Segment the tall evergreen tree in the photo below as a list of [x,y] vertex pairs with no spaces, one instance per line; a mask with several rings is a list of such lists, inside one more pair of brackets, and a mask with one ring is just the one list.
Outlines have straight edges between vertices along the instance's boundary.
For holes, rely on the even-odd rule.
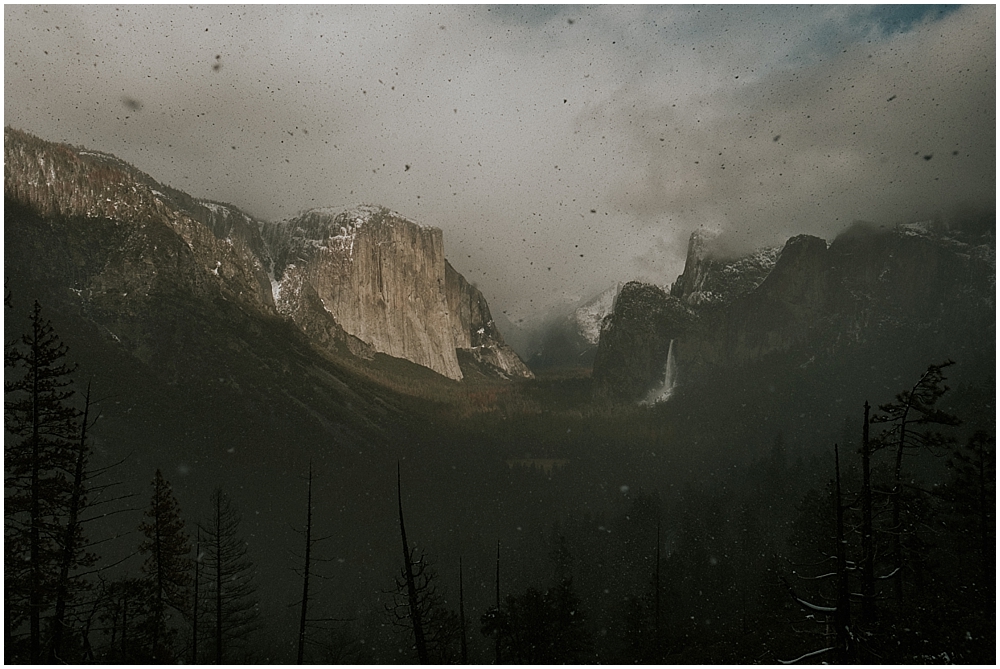
[[195,548],[193,587],[193,597],[191,614],[192,620],[191,664],[198,664],[199,619],[200,605],[199,595],[200,571],[203,557],[200,526],[197,530]]
[[145,519],[139,526],[144,538],[139,547],[139,554],[146,556],[142,568],[149,599],[149,617],[143,622],[144,635],[149,645],[149,652],[153,662],[173,662],[176,658],[173,647],[178,629],[169,625],[171,610],[186,613],[191,582],[190,567],[190,556],[191,548],[177,502],[168,481],[163,478],[161,471],[157,469],[152,483],[153,492],[149,508],[145,512]]
[[241,517],[232,504],[228,495],[218,488],[212,495],[210,519],[202,526],[202,548],[204,555],[200,570],[201,621],[211,640],[212,655],[208,659],[218,664],[224,663],[233,647],[246,642],[250,634],[258,627],[259,605],[257,597],[256,570],[248,555],[248,546],[240,534]]
[[572,560],[565,537],[556,530],[554,538],[555,545],[550,555],[554,567],[555,583],[544,591],[531,587],[519,596],[508,595],[498,609],[492,609],[481,617],[481,633],[486,636],[499,635],[503,656],[506,662],[530,664],[578,664],[587,660],[592,648],[592,640],[585,626],[585,617],[580,600],[574,589],[571,568]]
[[153,662],[139,625],[150,616],[148,589],[143,579],[126,576],[121,579],[102,583],[99,596],[99,622],[104,641],[100,643],[96,652],[96,658],[100,663],[115,664],[147,664]]
[[[839,446],[834,444],[835,475],[823,494],[813,490],[803,499],[798,517],[794,520],[791,541],[793,549],[800,548],[807,549],[797,557],[810,554],[810,561],[801,563],[799,569],[811,570],[815,569],[823,573],[814,576],[799,574],[797,569],[793,574],[821,589],[810,595],[808,599],[799,596],[785,577],[781,577],[792,598],[807,615],[806,620],[823,623],[825,629],[822,634],[828,646],[818,649],[813,649],[797,658],[797,662],[832,652],[838,663],[850,663],[856,655],[856,637],[852,628],[849,576],[853,563],[848,557],[848,546],[845,517],[845,512],[849,507],[844,500],[839,454]],[[825,556],[820,561],[812,562],[817,555]],[[833,628],[832,639],[828,638],[831,623]],[[832,501],[833,513],[828,510]],[[780,660],[786,664],[792,661]]]
[[461,652],[461,664],[468,664],[468,655],[466,629],[466,623],[464,601],[464,581],[462,564],[462,560],[460,556],[459,561],[459,623],[461,630],[460,646]]
[[76,367],[66,362],[67,350],[36,300],[30,317],[29,330],[16,345],[5,350],[5,368],[10,369],[5,385],[5,583],[5,633],[8,659],[15,658],[20,650],[23,624],[28,624],[26,659],[34,664],[43,659],[42,617],[55,602],[66,536],[65,525],[74,490],[72,478],[76,468],[74,440],[79,412],[70,404],[73,395],[71,375]]

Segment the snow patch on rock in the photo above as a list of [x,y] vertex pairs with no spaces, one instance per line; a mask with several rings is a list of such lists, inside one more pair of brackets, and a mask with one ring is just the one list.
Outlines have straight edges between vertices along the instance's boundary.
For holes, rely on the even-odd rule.
[[574,311],[573,318],[581,335],[592,345],[597,345],[599,340],[603,322],[606,317],[612,313],[615,300],[623,284],[619,283],[605,291],[589,302]]

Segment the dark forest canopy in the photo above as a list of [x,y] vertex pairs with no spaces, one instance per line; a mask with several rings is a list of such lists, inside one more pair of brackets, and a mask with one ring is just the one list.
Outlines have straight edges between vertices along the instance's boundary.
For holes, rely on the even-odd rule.
[[[155,661],[213,656],[223,635],[227,659],[243,662],[291,662],[297,648],[297,607],[302,595],[301,539],[279,527],[301,526],[308,470],[294,465],[301,453],[317,460],[312,489],[313,558],[306,662],[416,662],[411,625],[395,626],[401,599],[394,599],[400,570],[395,460],[403,474],[408,552],[422,576],[436,659],[457,662],[465,636],[469,661],[546,663],[777,662],[837,653],[842,662],[989,662],[994,648],[995,449],[993,432],[975,428],[980,396],[972,388],[946,389],[950,365],[929,367],[877,399],[877,418],[865,426],[864,407],[844,407],[841,426],[821,434],[747,429],[755,417],[726,411],[734,398],[691,393],[651,409],[595,404],[576,388],[586,380],[550,378],[506,388],[503,410],[464,415],[428,406],[383,445],[349,458],[318,445],[285,443],[288,458],[268,459],[272,444],[246,443],[245,463],[220,464],[208,478],[234,492],[231,503],[174,464],[168,484],[154,466],[176,460],[178,453],[152,454],[123,431],[114,394],[89,407],[78,384],[87,370],[76,367],[42,308],[25,317],[8,308],[8,321],[43,335],[40,349],[32,337],[8,338],[6,458],[26,466],[7,470],[7,495],[21,489],[26,504],[5,506],[8,587],[7,662],[51,658],[57,619],[65,621],[57,657],[71,662]],[[862,439],[870,431],[875,607],[862,616],[862,600],[849,596],[851,644],[841,650],[831,621],[837,606],[834,557],[839,517],[848,565],[864,562]],[[38,552],[32,553],[31,472],[50,483]],[[86,481],[78,542],[92,558],[71,558],[67,541],[74,491]],[[173,585],[164,585],[151,553],[159,517],[174,558],[161,561]],[[905,484],[893,483],[899,433],[906,429]],[[34,374],[68,390],[35,396],[26,381]],[[82,482],[73,483],[73,453],[93,448]],[[60,421],[58,429],[32,426],[32,402]],[[229,569],[247,575],[223,579],[237,589],[228,595],[215,579]],[[834,444],[840,444],[839,495],[835,495]],[[850,593],[863,589],[858,570],[849,570]],[[58,613],[60,581],[67,577],[65,613]],[[110,476],[119,492],[105,494],[97,480]],[[52,435],[34,458],[34,433]],[[194,413],[182,416],[190,431],[199,429]],[[16,568],[40,577],[14,580]],[[517,407],[554,407],[538,414]],[[204,459],[221,458],[202,445]],[[892,546],[900,538],[902,562]]]

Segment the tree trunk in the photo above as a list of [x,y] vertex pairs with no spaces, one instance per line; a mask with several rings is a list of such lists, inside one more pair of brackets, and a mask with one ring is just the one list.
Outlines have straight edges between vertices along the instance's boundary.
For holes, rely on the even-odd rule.
[[198,629],[199,597],[199,586],[200,576],[199,572],[200,558],[200,525],[197,531],[197,536],[195,550],[193,607],[192,612],[192,664],[198,664]]
[[40,526],[41,520],[40,497],[40,442],[39,389],[39,324],[37,318],[33,320],[32,339],[32,362],[31,373],[32,392],[32,455],[31,472],[29,548],[30,570],[29,618],[30,634],[30,662],[37,665],[41,659],[41,606],[42,570],[40,562]]
[[[223,575],[222,552],[222,535],[221,531],[216,531],[216,627],[215,631],[216,651],[216,664],[222,664],[223,648],[223,612],[222,591]],[[221,499],[216,504],[216,527],[221,529]]]
[[497,621],[495,648],[495,664],[501,664],[501,610],[500,587],[500,543],[498,539],[497,544],[496,562],[495,581],[495,586]]
[[844,529],[844,509],[842,501],[841,482],[839,466],[839,449],[835,444],[836,482],[835,494],[836,508],[836,539],[837,543],[836,554],[837,585],[836,608],[834,616],[836,631],[836,653],[838,663],[842,664],[849,663],[852,650],[850,636],[850,598],[846,554],[846,541]]
[[161,528],[161,511],[159,505],[161,497],[165,492],[161,484],[161,479],[157,476],[154,496],[157,505],[154,509],[154,552],[156,564],[156,594],[154,600],[154,617],[152,635],[152,657],[157,660],[159,645],[159,634],[162,623],[165,604],[164,599],[164,568],[162,556],[162,544],[163,540]]
[[459,562],[460,571],[459,575],[460,579],[459,586],[459,610],[461,633],[461,664],[468,664],[467,642],[466,635],[466,624],[464,604],[464,584],[462,562],[461,556]]
[[978,460],[979,495],[979,514],[980,526],[979,530],[981,563],[984,577],[988,579],[991,572],[990,559],[989,553],[991,544],[988,540],[988,533],[989,525],[988,521],[987,490],[987,481],[985,469],[987,455],[986,450],[987,438],[984,434],[977,450]]
[[79,446],[75,465],[74,480],[70,501],[69,514],[65,531],[63,554],[57,589],[56,605],[49,656],[50,663],[61,661],[59,657],[62,647],[63,634],[66,623],[66,610],[69,593],[70,572],[76,551],[76,537],[79,526],[79,515],[83,494],[83,485],[86,460],[86,444],[90,399],[90,387],[88,383],[82,420]]
[[872,626],[875,619],[875,606],[874,594],[875,587],[874,562],[873,507],[870,464],[871,452],[869,436],[869,422],[870,404],[866,401],[864,405],[864,416],[862,446],[863,479],[862,506],[862,620],[866,627]]
[[308,605],[311,546],[312,509],[311,500],[312,472],[312,465],[310,461],[307,490],[307,512],[306,527],[305,560],[303,579],[303,590],[301,606],[297,661],[298,665],[303,663],[306,634],[307,609]]
[[655,557],[654,586],[654,634],[655,644],[658,652],[661,639],[661,610],[660,587],[660,567],[661,563],[660,556],[660,544],[661,524],[659,519],[657,519],[657,527]]
[[121,650],[121,659],[122,663],[128,663],[127,652],[127,635],[128,613],[128,596],[126,593],[122,598],[122,627]]
[[399,467],[397,462],[397,492],[399,517],[405,573],[407,585],[410,618],[413,629],[416,648],[420,663],[425,665],[429,663],[414,575],[411,555],[406,538],[401,498],[401,489]]
[[902,485],[902,476],[901,471],[905,432],[905,413],[900,432],[900,439],[897,449],[894,474],[893,503],[892,512],[892,550],[894,574],[894,591],[897,605],[902,606],[903,600],[903,591],[902,568],[903,562],[901,538],[902,530],[901,521]]

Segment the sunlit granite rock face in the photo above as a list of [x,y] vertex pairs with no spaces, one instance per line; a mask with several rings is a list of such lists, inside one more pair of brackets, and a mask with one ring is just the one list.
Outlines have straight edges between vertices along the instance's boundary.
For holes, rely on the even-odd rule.
[[301,321],[302,300],[306,287],[314,293],[323,309],[328,312],[345,332],[371,347],[373,351],[412,361],[453,379],[461,379],[445,287],[445,263],[441,230],[419,224],[384,208],[362,206],[339,214],[325,209],[311,210],[289,221],[264,225],[264,235],[273,256],[274,293],[279,312]]
[[272,287],[278,312],[294,320],[311,338],[346,345],[353,354],[365,357],[377,352],[408,360],[456,380],[464,378],[456,349],[465,350],[489,375],[502,378],[531,377],[531,372],[504,342],[491,317],[489,307],[481,292],[465,280],[444,258],[442,232],[439,228],[423,225],[383,208],[363,205],[342,213],[327,209],[312,210],[286,222],[262,224],[262,233],[272,259]]

